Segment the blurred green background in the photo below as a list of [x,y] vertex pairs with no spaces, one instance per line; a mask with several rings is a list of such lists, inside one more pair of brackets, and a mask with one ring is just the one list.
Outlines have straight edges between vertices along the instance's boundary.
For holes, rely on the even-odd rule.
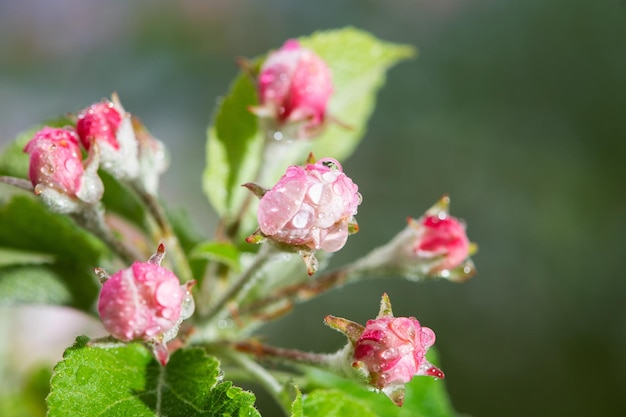
[[[360,0],[301,2],[283,0],[247,1],[146,1],[104,2],[93,0],[0,0],[0,146],[8,142],[20,131],[48,117],[78,110],[117,90],[126,108],[141,117],[155,136],[163,140],[172,151],[172,165],[163,182],[163,192],[173,205],[185,206],[208,236],[213,230],[216,219],[201,191],[205,133],[214,105],[237,71],[235,56],[252,57],[281,45],[286,38],[309,34],[316,30],[354,25],[386,40],[417,45],[420,58],[392,69],[362,145],[343,167],[358,184],[365,200],[357,215],[361,230],[333,260],[336,264],[350,260],[388,240],[404,226],[406,216],[418,216],[446,192],[452,196],[452,214],[467,220],[469,237],[479,244],[478,275],[463,285],[441,282],[415,284],[393,279],[350,286],[297,308],[296,313],[266,328],[271,343],[330,352],[344,343],[340,335],[322,326],[325,313],[363,321],[376,314],[381,293],[389,292],[396,315],[413,315],[437,332],[437,346],[453,403],[458,410],[472,416],[626,416],[626,280],[623,276],[626,242],[626,3],[618,0]],[[19,330],[28,333],[28,320],[23,320]],[[4,313],[6,323],[14,312]]]

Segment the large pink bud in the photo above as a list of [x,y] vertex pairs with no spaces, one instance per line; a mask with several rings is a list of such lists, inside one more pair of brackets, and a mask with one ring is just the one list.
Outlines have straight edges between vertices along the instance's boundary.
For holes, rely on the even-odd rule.
[[395,392],[416,375],[425,375],[443,378],[444,374],[425,359],[426,351],[435,343],[435,334],[430,328],[422,327],[417,319],[413,317],[381,317],[366,322],[366,327],[355,345],[354,358],[354,366],[364,368],[369,375],[370,384],[390,394]]
[[96,272],[105,279],[100,294],[98,305],[99,315],[107,331],[114,337],[122,341],[144,340],[153,343],[156,356],[162,363],[166,363],[169,357],[164,343],[176,337],[180,323],[193,313],[194,306],[190,291],[193,282],[181,286],[177,277],[172,271],[160,266],[164,253],[164,248],[161,244],[156,254],[148,262],[134,262],[131,267],[121,270],[109,277],[100,268]]
[[415,222],[412,226],[416,228],[417,234],[414,244],[414,252],[417,257],[428,259],[432,259],[435,261],[432,267],[431,271],[436,272],[444,270],[451,270],[461,265],[469,256],[470,242],[466,234],[465,225],[455,217],[451,216],[444,212],[441,212],[437,215],[429,215],[422,218],[419,222]]
[[290,245],[305,246],[314,250],[322,249],[328,252],[336,252],[344,246],[350,232],[355,232],[356,224],[353,217],[361,200],[357,185],[342,172],[341,166],[335,159],[327,158],[305,167],[297,166],[290,166],[284,175],[273,188],[266,192],[259,202],[258,213],[259,228],[264,235],[275,241]]
[[258,87],[260,106],[253,110],[259,115],[274,118],[277,122],[278,126],[295,123],[300,125],[299,136],[308,136],[325,121],[328,102],[333,92],[333,88],[330,70],[324,61],[311,50],[301,47],[298,40],[287,40],[280,49],[270,54],[262,66],[258,80]]
[[415,376],[432,376],[438,378],[444,378],[443,372],[429,362],[425,357],[427,351],[435,343],[435,334],[430,328],[422,327],[416,317],[394,317],[388,295],[383,293],[378,317],[367,322],[365,327],[346,319],[330,316],[325,317],[325,323],[331,327],[345,334],[348,338],[353,348],[352,353],[352,366],[361,371],[368,381],[370,385],[383,391],[396,405],[400,406],[404,403],[405,385]]
[[98,161],[97,154],[87,161],[87,167],[83,166],[82,155],[76,132],[72,129],[44,127],[26,144],[24,151],[30,155],[29,164],[29,178],[34,187],[35,193],[41,196],[51,209],[58,212],[65,213],[78,211],[80,203],[95,204],[101,199],[103,192],[103,185],[97,174]]

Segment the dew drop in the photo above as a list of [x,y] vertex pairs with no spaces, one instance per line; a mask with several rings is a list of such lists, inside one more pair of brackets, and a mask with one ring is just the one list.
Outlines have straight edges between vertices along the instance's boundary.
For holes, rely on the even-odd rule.
[[303,228],[307,225],[309,217],[309,213],[305,211],[301,211],[294,216],[292,220],[292,225],[296,228]]
[[217,322],[217,327],[221,330],[226,329],[232,326],[232,325],[229,320],[223,319],[222,319]]
[[380,355],[383,360],[388,360],[397,357],[399,352],[398,351],[396,348],[391,348],[384,350]]

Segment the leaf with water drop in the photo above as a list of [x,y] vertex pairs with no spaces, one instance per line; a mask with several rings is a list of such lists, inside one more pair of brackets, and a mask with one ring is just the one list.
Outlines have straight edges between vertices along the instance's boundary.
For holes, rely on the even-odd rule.
[[87,337],[79,337],[75,345],[66,350],[63,360],[55,367],[51,383],[51,392],[48,398],[49,417],[80,416],[117,416],[124,415],[140,417],[145,416],[191,417],[200,416],[215,417],[232,416],[261,417],[254,407],[255,395],[234,386],[229,382],[220,382],[220,371],[217,359],[200,349],[181,349],[175,352],[166,367],[159,365],[145,346],[136,343],[114,347],[103,347],[89,346]]

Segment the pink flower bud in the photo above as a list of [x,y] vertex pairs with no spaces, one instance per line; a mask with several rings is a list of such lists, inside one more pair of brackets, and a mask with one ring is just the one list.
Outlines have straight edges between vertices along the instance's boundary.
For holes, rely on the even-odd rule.
[[99,143],[104,142],[119,151],[119,144],[116,137],[122,118],[119,111],[115,107],[113,103],[108,100],[96,103],[79,113],[76,128],[79,136],[84,147],[89,150],[93,142]]
[[87,163],[87,167],[83,166],[81,153],[76,132],[71,129],[44,127],[26,144],[24,151],[30,155],[29,166],[29,178],[35,189],[35,193],[42,196],[51,209],[58,212],[65,213],[77,211],[81,201],[90,204],[95,204],[101,199],[103,192],[103,185],[97,174],[98,159],[96,153]]
[[360,371],[367,379],[370,385],[383,391],[396,405],[401,406],[404,401],[405,385],[415,376],[423,375],[444,378],[444,373],[425,359],[425,354],[435,341],[435,334],[430,328],[422,327],[417,319],[413,317],[394,317],[388,295],[383,293],[377,318],[367,322],[365,327],[344,318],[329,316],[325,317],[325,324],[345,334],[353,349],[345,351],[352,354],[352,366]]
[[363,368],[368,375],[370,384],[382,390],[396,405],[401,406],[404,400],[404,384],[409,382],[415,375],[424,375],[444,378],[444,373],[425,359],[425,354],[435,341],[435,334],[430,328],[422,327],[417,319],[413,317],[394,317],[391,308],[388,296],[384,294],[381,301],[381,308],[377,318],[367,322],[364,330],[354,345],[354,366]]
[[301,47],[298,40],[287,40],[280,49],[270,54],[262,66],[258,81],[258,87],[260,106],[254,110],[258,115],[274,118],[279,126],[284,124],[297,123],[302,126],[300,134],[305,137],[310,135],[312,129],[320,126],[325,120],[328,102],[333,92],[331,73],[325,62],[311,50]]
[[[193,301],[189,291],[194,282],[181,286],[175,274],[160,265],[165,250],[161,244],[156,254],[148,262],[134,262],[130,268],[119,271],[104,281],[98,304],[99,315],[107,331],[114,337],[122,341],[141,340],[151,342],[156,346],[155,351],[162,363],[168,360],[164,344],[176,336],[180,323],[193,313]],[[99,274],[104,274],[100,269]]]
[[117,178],[133,180],[139,177],[138,145],[131,121],[131,115],[124,110],[115,93],[111,101],[106,100],[94,104],[79,112],[77,123],[77,132],[83,145],[87,150],[91,150],[95,144],[98,148],[101,156],[102,168]]
[[464,224],[457,219],[441,211],[438,215],[431,215],[423,217],[419,222],[413,225],[417,231],[417,236],[414,243],[414,252],[416,256],[427,259],[431,258],[437,260],[432,267],[431,272],[437,272],[443,270],[451,270],[461,265],[469,255],[470,242],[466,234]]
[[258,217],[260,231],[272,240],[290,245],[305,246],[314,250],[322,249],[328,252],[336,252],[344,246],[351,231],[351,226],[355,224],[353,218],[361,201],[357,186],[342,171],[341,165],[334,159],[326,158],[305,167],[297,166],[290,166],[284,175],[273,188],[266,192],[259,202]]

